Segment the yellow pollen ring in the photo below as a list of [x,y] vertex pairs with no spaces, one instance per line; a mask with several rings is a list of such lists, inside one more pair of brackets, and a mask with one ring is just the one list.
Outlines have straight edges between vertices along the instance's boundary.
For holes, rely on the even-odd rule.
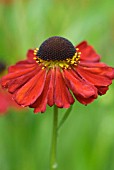
[[[35,58],[34,56],[33,59],[36,60],[36,63],[44,65],[42,67],[42,69],[48,68],[46,67],[51,68],[55,66],[58,66],[63,69],[72,69],[70,68],[74,65],[77,66],[79,62],[80,58],[81,52],[76,52],[74,56],[72,58],[68,58],[65,60],[59,60],[61,61],[55,60],[56,61],[48,60],[43,60],[40,58],[36,56],[37,52],[38,52],[38,48],[37,47],[34,51]],[[76,47],[76,51],[79,51],[78,47],[77,49]]]

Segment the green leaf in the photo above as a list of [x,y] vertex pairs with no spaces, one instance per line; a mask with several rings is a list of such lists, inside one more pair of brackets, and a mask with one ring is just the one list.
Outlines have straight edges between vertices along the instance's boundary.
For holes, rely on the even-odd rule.
[[73,108],[72,104],[71,106],[65,113],[58,126],[57,130],[59,130],[63,125],[68,118],[72,110],[72,106]]

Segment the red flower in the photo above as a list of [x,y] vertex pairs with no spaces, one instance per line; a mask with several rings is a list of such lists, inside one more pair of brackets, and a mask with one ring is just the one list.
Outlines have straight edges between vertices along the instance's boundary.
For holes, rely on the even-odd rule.
[[2,115],[6,113],[7,113],[8,109],[12,107],[15,108],[17,108],[18,110],[19,107],[12,99],[11,93],[10,95],[9,93],[5,91],[0,87],[0,115]]
[[[7,112],[10,107],[17,108],[18,110],[19,106],[19,105],[16,104],[12,99],[12,95],[5,91],[0,87],[0,115],[2,115],[6,113],[7,113]],[[0,61],[0,75],[2,75],[6,67],[4,63]]]
[[7,101],[7,95],[4,95],[4,91],[2,91],[1,87],[0,90],[0,114],[7,112],[7,110],[10,104],[8,99]]
[[9,74],[2,78],[2,86],[9,89],[7,90],[12,94],[13,98],[19,105],[26,106],[33,108],[35,113],[40,112],[45,112],[47,103],[50,106],[56,105],[60,108],[69,108],[72,103],[73,105],[74,101],[73,95],[80,103],[86,105],[90,103],[100,95],[105,94],[108,89],[108,87],[112,82],[113,77],[114,79],[114,68],[110,67],[105,64],[100,62],[100,56],[96,53],[92,47],[85,42],[80,43],[77,47],[74,47],[71,42],[64,38],[60,37],[51,37],[42,43],[39,49],[29,50],[27,55],[28,59],[23,61],[18,62],[16,65],[9,67]]

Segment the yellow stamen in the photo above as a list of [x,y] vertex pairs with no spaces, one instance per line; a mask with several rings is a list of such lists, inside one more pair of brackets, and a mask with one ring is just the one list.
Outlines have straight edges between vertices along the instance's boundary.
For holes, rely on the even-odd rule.
[[[38,63],[42,65],[42,69],[44,69],[48,67],[49,68],[51,68],[55,66],[58,66],[63,69],[72,69],[70,68],[74,65],[77,66],[79,62],[81,52],[76,52],[75,54],[72,58],[68,58],[65,60],[59,60],[61,61],[55,60],[56,61],[48,60],[43,60],[40,58],[36,56],[36,55],[38,51],[38,49],[37,47],[34,51],[34,53],[35,57],[32,59],[36,60],[36,63]],[[76,48],[76,51],[80,50],[77,48]]]

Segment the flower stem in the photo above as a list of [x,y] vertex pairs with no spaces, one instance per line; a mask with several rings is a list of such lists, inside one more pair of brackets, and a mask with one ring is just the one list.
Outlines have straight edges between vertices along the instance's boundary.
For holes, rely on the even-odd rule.
[[57,132],[58,118],[58,109],[56,105],[54,105],[54,109],[53,122],[53,128],[52,137],[51,152],[50,168],[50,170],[56,170],[57,168],[57,159],[56,155],[57,145]]

